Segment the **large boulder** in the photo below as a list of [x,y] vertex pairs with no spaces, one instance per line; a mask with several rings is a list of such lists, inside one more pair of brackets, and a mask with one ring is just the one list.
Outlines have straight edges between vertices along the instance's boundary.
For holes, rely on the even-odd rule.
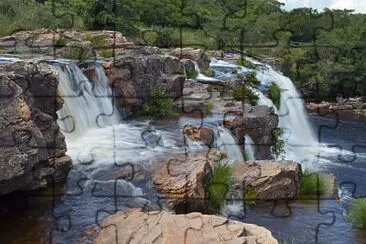
[[101,227],[95,227],[87,232],[83,241],[92,240],[94,244],[123,243],[154,243],[159,244],[182,243],[236,243],[277,244],[277,240],[272,236],[271,232],[263,227],[231,220],[221,217],[210,215],[203,215],[200,213],[193,213],[182,215],[175,215],[171,213],[163,211],[149,212],[145,213],[138,209],[133,209],[126,213],[119,212],[109,217],[102,223]]
[[58,81],[56,72],[47,64],[35,61],[19,62],[0,66],[0,156],[0,196],[16,190],[31,190],[46,186],[48,182],[56,182],[64,180],[71,167],[71,158],[65,155],[67,149],[64,136],[62,134],[56,121],[57,117],[56,111],[62,108],[63,100],[57,94]]
[[148,101],[150,92],[157,89],[162,89],[170,98],[175,99],[182,97],[183,87],[185,79],[185,76],[179,74],[182,68],[178,59],[170,56],[155,54],[150,55],[126,55],[115,61],[105,65],[105,70],[108,77],[113,85],[118,102],[119,107],[124,109],[125,111],[133,113],[141,109],[142,106]]
[[242,199],[241,193],[247,191],[254,191],[258,199],[263,200],[269,200],[292,199],[296,198],[298,195],[300,190],[301,166],[299,163],[292,161],[247,161],[233,164],[233,175],[234,187],[239,194],[235,197]]
[[[233,111],[234,118],[228,121],[224,122],[227,126],[234,131],[234,134],[238,141],[239,145],[244,145],[245,143],[244,139],[245,135],[249,135],[252,139],[255,145],[255,158],[259,160],[271,159],[272,157],[271,153],[272,139],[272,135],[273,131],[277,128],[279,120],[278,119],[278,115],[275,114],[272,108],[263,105],[259,105],[255,106],[246,105],[244,107],[242,115],[237,115],[238,113],[237,109]],[[226,115],[231,114],[228,111]]]
[[160,163],[153,175],[153,183],[157,191],[163,194],[169,206],[179,212],[206,211],[206,200],[208,197],[206,189],[207,184],[211,178],[215,163],[215,157],[214,153],[200,152],[202,153],[191,153],[188,155],[180,155],[166,159],[161,165]]

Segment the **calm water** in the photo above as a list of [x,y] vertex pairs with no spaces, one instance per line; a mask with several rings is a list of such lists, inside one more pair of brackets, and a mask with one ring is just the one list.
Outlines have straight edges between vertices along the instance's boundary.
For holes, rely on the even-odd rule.
[[[143,207],[147,209],[162,209],[157,203],[157,196],[148,183],[149,179],[144,177],[117,181],[113,180],[128,169],[128,165],[105,164],[105,167],[93,167],[87,163],[88,160],[80,156],[80,160],[84,162],[74,166],[65,186],[51,188],[26,197],[13,195],[5,197],[0,201],[1,217],[0,226],[1,230],[0,237],[3,243],[45,243],[51,241],[55,243],[71,243],[76,241],[87,227],[100,223],[104,218],[118,210],[124,210],[130,207]],[[353,227],[345,221],[341,207],[334,199],[318,201],[313,200],[284,203],[260,203],[240,215],[230,216],[234,219],[238,219],[264,226],[271,230],[274,236],[285,243],[366,243],[366,231],[361,231]],[[358,197],[366,194],[366,179],[365,175],[366,165],[366,120],[351,118],[338,120],[334,117],[309,116],[314,129],[319,136],[321,147],[318,159],[315,163],[319,170],[336,174],[339,185],[354,191],[354,196]],[[173,123],[166,125],[156,126],[168,140],[164,143],[171,143],[179,149],[183,141],[182,134],[182,127],[188,122],[182,119],[180,124]],[[150,162],[142,162],[142,164],[148,166]],[[156,156],[163,152],[156,151]],[[198,121],[190,120],[193,124]]]

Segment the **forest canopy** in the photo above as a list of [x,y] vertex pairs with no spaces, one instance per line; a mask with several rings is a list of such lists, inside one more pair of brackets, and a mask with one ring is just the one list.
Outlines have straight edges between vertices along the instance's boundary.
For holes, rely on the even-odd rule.
[[335,10],[325,9],[321,11],[310,8],[300,8],[286,11],[281,8],[282,4],[275,0],[148,0],[1,0],[0,5],[0,36],[4,36],[20,30],[29,30],[43,28],[57,29],[96,30],[104,29],[120,31],[123,35],[138,44],[164,47],[171,46],[192,46],[205,49],[219,49],[229,52],[235,51],[262,57],[277,57],[280,61],[279,67],[284,74],[290,77],[308,100],[335,99],[338,93],[345,97],[366,95],[365,70],[366,53],[365,48],[366,33],[365,14],[357,14],[352,10]]

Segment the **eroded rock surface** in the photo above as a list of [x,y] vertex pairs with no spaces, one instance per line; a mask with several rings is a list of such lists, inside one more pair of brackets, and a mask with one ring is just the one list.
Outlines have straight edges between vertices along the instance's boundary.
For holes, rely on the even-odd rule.
[[248,224],[226,219],[226,218],[210,215],[203,215],[200,213],[192,213],[184,215],[175,215],[171,213],[163,211],[149,212],[145,213],[138,209],[133,209],[126,213],[119,212],[107,218],[102,225],[102,229],[97,227],[88,231],[86,239],[89,236],[95,244],[122,243],[154,243],[158,244],[189,243],[229,243],[268,244],[278,244],[277,240],[272,236],[271,232],[263,227],[252,224]]
[[180,61],[174,57],[157,54],[145,55],[141,54],[139,55],[127,55],[122,57],[114,62],[105,65],[105,70],[108,77],[113,85],[118,101],[119,107],[124,109],[131,113],[137,112],[148,101],[151,90],[162,89],[170,98],[175,99],[182,97],[185,76],[179,74],[179,71],[182,69]]
[[206,207],[206,203],[205,201],[208,197],[206,189],[206,185],[212,175],[212,173],[215,163],[215,157],[214,153],[200,152],[202,153],[191,153],[187,156],[184,154],[174,157],[166,159],[163,163],[158,166],[153,176],[153,183],[157,191],[163,194],[169,206],[179,211],[182,210],[191,212],[194,211],[205,211]]
[[235,163],[233,166],[233,175],[232,175],[235,187],[233,188],[239,189],[240,193],[246,190],[254,191],[257,195],[257,198],[261,200],[269,200],[292,199],[296,198],[298,196],[300,189],[301,165],[294,161],[271,161],[263,160],[261,161],[250,161]]
[[17,190],[31,190],[45,187],[49,181],[61,181],[65,179],[69,170],[71,169],[71,158],[65,155],[66,149],[65,139],[60,130],[56,121],[57,117],[56,111],[62,108],[63,100],[57,94],[58,81],[57,75],[51,67],[44,63],[39,63],[35,61],[25,61],[0,66],[0,170],[0,195],[4,194]]

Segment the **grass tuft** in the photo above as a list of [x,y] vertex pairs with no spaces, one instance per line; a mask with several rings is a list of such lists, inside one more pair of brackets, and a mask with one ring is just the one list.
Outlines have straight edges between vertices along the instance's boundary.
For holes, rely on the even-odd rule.
[[275,106],[276,106],[277,110],[281,109],[280,108],[281,102],[281,91],[279,86],[273,82],[272,82],[269,87],[268,92],[269,97],[272,101]]
[[231,184],[231,180],[230,180],[232,173],[232,169],[230,165],[226,160],[222,159],[216,163],[216,165],[212,176],[207,188],[207,191],[210,205],[213,209],[218,210],[220,209],[221,205],[225,202],[226,196],[229,190]]
[[366,198],[358,198],[360,199],[355,199],[349,213],[347,217],[350,223],[359,228],[366,228]]
[[315,172],[310,172],[309,170],[305,170],[302,175],[302,177],[300,189],[300,194],[305,194],[303,195],[312,194],[317,194],[319,193],[321,195],[326,193],[327,189],[326,181],[325,180],[321,174],[313,173]]

